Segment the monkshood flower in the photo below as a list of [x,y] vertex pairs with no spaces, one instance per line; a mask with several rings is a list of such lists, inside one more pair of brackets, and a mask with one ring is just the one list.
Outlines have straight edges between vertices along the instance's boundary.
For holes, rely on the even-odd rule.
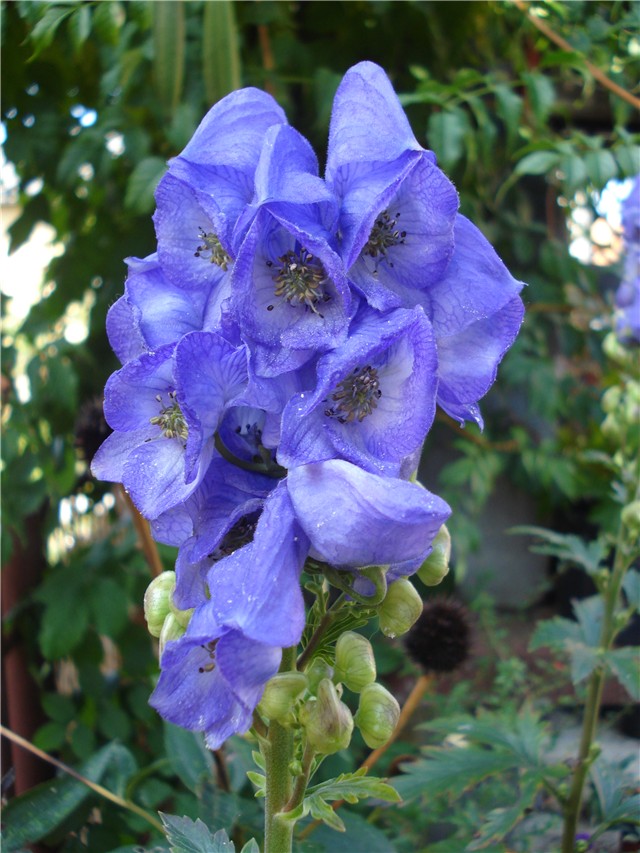
[[112,348],[123,364],[147,352],[152,352],[167,344],[176,343],[186,334],[192,331],[213,330],[219,326],[221,314],[221,303],[226,294],[211,283],[198,289],[186,289],[169,282],[155,253],[144,259],[128,258],[129,274],[125,284],[125,294],[110,307],[107,317],[107,331]]
[[615,317],[615,329],[618,340],[624,345],[640,344],[640,174],[634,180],[629,194],[622,204],[622,219],[625,248],[624,275],[615,297],[616,312]]
[[327,181],[341,201],[340,222],[343,258],[351,279],[373,307],[382,310],[407,304],[406,294],[416,290],[423,290],[443,275],[453,251],[453,228],[458,206],[458,196],[452,184],[435,164],[435,156],[421,147],[415,137],[387,76],[380,67],[370,62],[361,62],[345,74],[335,96],[331,120],[326,175]]
[[514,341],[521,324],[524,309],[518,294],[524,284],[514,279],[479,230],[457,212],[458,202],[454,187],[437,167],[433,153],[423,149],[416,140],[385,72],[371,62],[362,62],[348,71],[336,93],[332,115],[327,166],[327,181],[341,201],[340,230],[342,237],[342,255],[350,280],[372,306],[382,311],[394,306],[422,306],[433,325],[438,349],[439,404],[458,421],[473,420],[483,425],[477,403],[495,380],[498,363]]
[[105,390],[104,416],[114,430],[93,459],[92,470],[97,478],[123,483],[142,515],[152,519],[185,500],[195,491],[206,472],[213,454],[215,432],[226,408],[244,389],[246,382],[246,353],[244,347],[235,348],[216,333],[193,332],[184,336],[176,346],[170,344],[131,360],[109,378]]
[[300,367],[316,353],[336,347],[345,340],[351,313],[351,298],[342,263],[336,249],[334,233],[337,220],[337,205],[334,197],[317,174],[317,159],[308,142],[289,126],[274,126],[267,131],[264,148],[255,175],[256,193],[254,203],[247,208],[239,223],[249,229],[239,251],[232,275],[232,314],[240,328],[242,337],[251,347],[256,372],[266,376],[276,376]]
[[349,460],[365,469],[398,476],[405,458],[420,448],[433,421],[437,388],[437,356],[432,328],[422,309],[418,307],[412,310],[398,309],[385,315],[366,309],[357,316],[347,342],[318,359],[316,388],[311,393],[303,392],[294,396],[284,409],[278,461],[287,468],[302,464],[340,457]]
[[281,658],[281,648],[295,645],[299,642],[305,622],[305,612],[299,578],[309,547],[307,538],[296,520],[286,486],[283,482],[271,493],[257,524],[253,541],[216,563],[209,571],[207,581],[210,598],[197,608],[183,637],[166,645],[161,661],[161,676],[150,702],[164,718],[187,729],[204,731],[208,747],[216,750],[231,734],[247,732],[251,725],[253,712],[263,692],[265,683],[277,672]]
[[237,220],[253,197],[255,172],[268,128],[274,125],[286,124],[285,114],[272,97],[263,91],[249,87],[231,93],[211,108],[182,152],[169,163],[169,172],[159,185],[157,195],[157,210],[154,218],[159,247],[157,252],[169,278],[182,286],[198,286],[201,282],[222,276],[231,264],[243,235],[235,233]]

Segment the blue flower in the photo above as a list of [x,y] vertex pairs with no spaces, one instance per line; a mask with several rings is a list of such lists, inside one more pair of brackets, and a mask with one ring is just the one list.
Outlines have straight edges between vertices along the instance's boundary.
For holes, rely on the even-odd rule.
[[205,732],[207,745],[214,750],[232,734],[246,732],[251,725],[253,711],[261,697],[266,681],[276,673],[281,659],[281,648],[295,645],[299,642],[305,622],[305,612],[299,578],[309,547],[308,539],[296,520],[286,486],[281,482],[267,499],[252,541],[213,565],[207,575],[206,582],[210,598],[196,609],[183,638],[167,643],[161,661],[161,675],[150,702],[164,718],[185,728]]
[[331,193],[317,174],[317,161],[307,141],[291,128],[278,125],[267,132],[263,155],[256,171],[256,199],[244,214],[248,231],[239,251],[232,275],[232,310],[244,340],[250,344],[257,373],[268,376],[278,375],[300,367],[316,353],[339,345],[346,337],[351,310],[351,298],[342,263],[335,249],[334,229],[337,216],[337,205]]
[[616,310],[614,319],[616,335],[622,344],[627,346],[640,344],[640,174],[634,180],[629,194],[622,204],[622,220],[625,251],[624,272],[622,281],[616,293],[615,300]]
[[352,568],[400,563],[407,563],[405,574],[415,570],[431,551],[432,541],[451,513],[449,505],[417,484],[369,473],[346,461],[329,460],[324,462],[300,466],[290,471],[286,482],[296,516],[311,544],[311,555],[338,568]]
[[317,364],[317,384],[311,393],[303,392],[294,396],[284,409],[278,461],[287,467],[339,457],[376,472],[398,475],[404,459],[420,448],[434,417],[437,386],[437,358],[433,330],[420,307],[411,310],[399,309],[382,316],[368,309],[358,317],[346,343],[321,357]]
[[422,291],[444,274],[453,250],[453,227],[458,205],[457,193],[448,178],[436,167],[434,154],[423,149],[416,140],[389,80],[381,68],[370,62],[361,62],[346,73],[335,96],[331,121],[326,177],[329,184],[341,201],[340,230],[342,237],[342,255],[351,281],[374,308],[382,310],[412,303],[416,291]]

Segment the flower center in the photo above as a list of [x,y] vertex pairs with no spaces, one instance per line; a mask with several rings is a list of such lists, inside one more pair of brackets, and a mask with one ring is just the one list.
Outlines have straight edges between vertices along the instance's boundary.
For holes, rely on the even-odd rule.
[[378,371],[369,365],[361,369],[356,367],[351,375],[341,382],[331,396],[336,405],[326,409],[324,413],[327,417],[335,418],[341,423],[350,423],[357,419],[360,422],[376,408],[377,402],[382,395],[379,385]]
[[199,238],[202,242],[197,247],[195,253],[195,257],[206,259],[219,267],[226,272],[231,259],[230,255],[226,252],[217,236],[211,232],[205,232],[201,227],[199,230]]
[[[188,436],[188,427],[184,417],[176,400],[176,392],[169,392],[170,404],[160,410],[160,414],[149,419],[151,424],[159,426],[164,436],[168,438],[179,438],[186,440]],[[161,395],[156,395],[156,400],[162,404],[162,399]]]
[[[405,243],[406,231],[396,229],[397,222],[400,217],[400,212],[396,213],[395,218],[391,216],[388,210],[384,210],[377,218],[372,229],[368,240],[363,249],[363,254],[371,257],[375,259],[379,257],[388,261],[388,250],[393,247]],[[394,266],[391,262],[389,266]]]
[[215,668],[215,648],[218,640],[214,640],[200,646],[208,653],[208,655],[211,660],[198,668],[199,673],[212,672]]
[[214,563],[233,553],[243,546],[252,542],[260,514],[256,512],[242,517],[230,528],[214,551],[208,556]]
[[[323,316],[315,307],[320,303],[329,301],[330,297],[326,292],[325,288],[329,280],[321,264],[305,248],[301,248],[297,251],[290,250],[278,259],[281,265],[277,274],[272,277],[276,284],[275,295],[281,297],[291,305],[295,307],[303,305],[319,316]],[[272,310],[273,306],[269,305],[267,310]]]

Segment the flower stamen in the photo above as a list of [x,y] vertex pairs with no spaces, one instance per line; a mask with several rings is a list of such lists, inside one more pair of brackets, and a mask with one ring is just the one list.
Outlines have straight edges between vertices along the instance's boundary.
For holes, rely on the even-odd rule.
[[388,257],[388,250],[393,247],[404,244],[407,231],[396,229],[397,222],[400,217],[400,212],[396,213],[395,217],[391,216],[388,210],[384,209],[378,216],[371,231],[369,238],[363,249],[363,255],[367,255],[375,259],[379,258],[388,261],[390,266],[393,266]]
[[351,423],[356,420],[362,422],[364,418],[372,413],[382,395],[379,385],[378,371],[369,365],[361,369],[356,367],[351,375],[341,382],[330,397],[337,405],[327,408],[324,413],[327,417],[335,418],[341,423]]
[[[324,317],[317,309],[318,304],[329,301],[331,297],[326,292],[325,288],[329,280],[322,265],[304,248],[300,248],[297,252],[290,250],[277,259],[281,265],[277,274],[272,277],[276,283],[275,296],[281,297],[291,305],[295,307],[303,305],[319,316]],[[267,306],[267,310],[272,310],[274,306]],[[271,266],[270,262],[266,263]]]
[[[149,423],[159,426],[165,438],[178,438],[186,440],[188,436],[188,427],[184,417],[176,400],[176,392],[173,391],[168,394],[170,400],[170,404],[160,409],[160,414],[151,418]],[[162,404],[162,397],[156,394],[156,400]]]
[[215,668],[215,649],[217,644],[217,640],[213,640],[201,646],[204,650],[208,652],[208,655],[211,660],[211,662],[206,663],[198,668],[199,673],[212,672]]
[[226,252],[217,236],[211,232],[205,232],[203,228],[199,228],[199,238],[202,242],[198,245],[194,255],[208,260],[219,267],[226,272],[231,259],[230,255]]

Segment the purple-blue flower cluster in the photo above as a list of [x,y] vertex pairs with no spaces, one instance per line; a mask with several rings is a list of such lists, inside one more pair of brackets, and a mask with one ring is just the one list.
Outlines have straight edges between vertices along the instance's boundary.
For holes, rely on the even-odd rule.
[[184,635],[164,645],[160,678],[151,700],[163,717],[186,728],[204,731],[208,745],[216,749],[231,733],[247,731],[266,681],[278,671],[282,649],[299,643],[306,619],[299,577],[308,558],[351,573],[382,564],[392,579],[416,572],[450,511],[446,503],[411,480],[438,403],[454,419],[482,424],[478,403],[495,379],[498,363],[514,340],[523,318],[520,288],[479,230],[459,213],[456,189],[416,140],[388,79],[380,67],[364,61],[347,72],[334,99],[325,179],[320,177],[315,153],[267,93],[251,88],[233,92],[211,109],[182,153],[171,161],[156,193],[157,252],[144,259],[130,259],[124,295],[109,309],[107,334],[123,366],[106,383],[105,414],[114,431],[93,460],[95,476],[123,484],[161,542],[177,547],[175,607],[195,610]]
[[629,194],[622,205],[622,221],[625,250],[625,261],[623,278],[617,291],[615,299],[616,306],[615,327],[616,335],[623,345],[640,345],[640,175],[636,175]]

